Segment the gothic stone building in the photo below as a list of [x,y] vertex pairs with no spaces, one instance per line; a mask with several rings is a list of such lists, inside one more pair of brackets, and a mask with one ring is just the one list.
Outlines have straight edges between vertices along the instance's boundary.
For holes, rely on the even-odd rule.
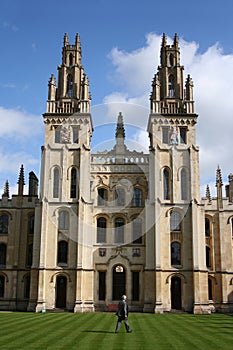
[[148,153],[130,151],[125,144],[125,131],[123,117],[119,110],[117,121],[114,146],[111,150],[96,154],[91,154],[91,139],[93,130],[90,103],[89,83],[81,62],[80,37],[76,35],[75,44],[71,46],[65,34],[62,52],[62,63],[58,68],[58,83],[53,75],[49,79],[47,109],[43,116],[45,127],[45,135],[41,163],[40,192],[38,196],[38,179],[32,171],[29,175],[29,195],[24,195],[24,168],[20,169],[17,195],[9,196],[9,185],[7,181],[0,203],[0,309],[37,311],[62,309],[76,312],[111,311],[123,293],[127,294],[131,311],[162,313],[177,310],[196,313],[233,312],[233,175],[229,174],[229,182],[224,196],[220,169],[218,167],[216,179],[217,197],[211,198],[208,186],[205,199],[200,197],[199,167],[199,149],[196,143],[196,126],[198,117],[194,110],[193,83],[190,75],[184,80],[177,34],[172,45],[168,45],[164,34],[162,40],[160,65],[153,79],[148,120],[148,134],[150,141]]

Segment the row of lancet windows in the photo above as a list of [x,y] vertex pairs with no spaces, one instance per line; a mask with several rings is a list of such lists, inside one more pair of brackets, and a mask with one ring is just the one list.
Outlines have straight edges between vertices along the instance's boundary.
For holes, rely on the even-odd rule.
[[[170,169],[166,168],[163,171],[163,199],[166,200],[171,200],[172,196],[172,192],[171,189],[172,185]],[[188,182],[187,173],[185,169],[182,169],[180,173],[180,192],[181,200],[187,200],[188,198]]]
[[[8,234],[9,230],[9,215],[4,213],[5,214],[1,214],[0,212],[0,234]],[[35,220],[34,214],[28,216],[28,234],[33,234],[34,232],[34,218]]]
[[[114,221],[114,227],[113,231],[114,237],[114,243],[117,244],[124,244],[126,240],[125,238],[126,230],[126,223],[125,219],[121,217],[117,217]],[[142,239],[143,231],[142,220],[139,218],[135,218],[132,222],[131,226],[132,230],[131,240],[133,244],[143,244]],[[97,243],[107,243],[108,221],[105,217],[99,217],[97,220]]]
[[[61,182],[60,181],[60,169],[57,167],[56,166],[53,170],[53,198],[59,198]],[[77,196],[77,170],[76,168],[72,168],[70,174],[70,198],[76,198]]]
[[[0,266],[4,267],[6,266],[7,252],[7,244],[3,243],[0,243]],[[29,267],[32,265],[33,251],[33,244],[31,243],[32,244],[28,244],[27,248],[26,257],[26,266]]]
[[[205,220],[205,235],[206,237],[210,237],[212,234],[212,224],[210,219],[206,217]],[[231,234],[233,239],[233,216],[231,219],[230,217],[229,223],[231,227]]]
[[[129,203],[126,203],[126,196],[125,189],[121,187],[117,188],[116,189],[114,195],[114,205],[119,206],[124,206]],[[131,206],[136,207],[143,207],[144,203],[143,202],[143,193],[141,189],[139,188],[134,188],[131,202]],[[107,189],[105,188],[99,188],[98,191],[98,196],[97,205],[100,206],[104,206],[108,205],[109,198],[109,194]]]
[[[23,280],[24,286],[24,297],[25,299],[29,299],[30,295],[30,274],[28,273],[24,276]],[[0,298],[4,298],[5,294],[5,290],[6,278],[4,275],[0,275]]]

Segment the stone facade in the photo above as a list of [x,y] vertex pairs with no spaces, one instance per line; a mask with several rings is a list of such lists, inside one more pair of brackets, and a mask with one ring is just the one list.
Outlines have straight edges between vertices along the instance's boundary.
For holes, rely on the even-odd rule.
[[193,84],[190,76],[184,81],[177,34],[171,46],[167,44],[165,34],[162,39],[160,66],[152,81],[151,106],[148,121],[148,133],[151,144],[147,153],[128,150],[125,141],[125,131],[122,113],[118,114],[115,137],[115,146],[110,150],[91,154],[91,138],[93,131],[90,102],[89,83],[81,62],[82,57],[79,34],[75,36],[75,45],[71,45],[65,33],[62,54],[62,63],[58,68],[58,84],[53,74],[49,79],[47,109],[43,117],[45,125],[45,137],[42,152],[40,182],[40,192],[38,196],[38,179],[34,173],[29,173],[29,194],[24,195],[24,170],[22,165],[20,170],[17,195],[9,196],[9,185],[7,181],[0,203],[0,310],[52,311],[57,309],[77,312],[112,311],[122,294],[127,294],[131,311],[163,313],[177,310],[196,313],[233,312],[233,177],[230,173],[225,197],[223,197],[221,170],[217,168],[216,177],[217,197],[212,199],[207,185],[206,198],[200,197],[199,162],[199,149],[196,143],[196,125],[198,117],[194,111]]

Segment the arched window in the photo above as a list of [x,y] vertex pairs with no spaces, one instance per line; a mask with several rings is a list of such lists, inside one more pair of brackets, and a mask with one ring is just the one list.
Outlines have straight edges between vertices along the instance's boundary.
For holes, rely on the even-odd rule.
[[209,268],[211,267],[211,251],[209,247],[207,245],[206,248],[206,267]]
[[117,188],[115,191],[116,206],[124,206],[125,204],[125,190],[122,188]]
[[24,278],[24,298],[29,299],[30,297],[30,274],[27,274]]
[[5,277],[1,275],[0,276],[0,297],[3,298],[4,297],[5,285]]
[[69,66],[70,68],[73,64],[73,57],[72,53],[70,53],[69,58]]
[[70,192],[70,197],[72,198],[76,198],[77,194],[76,192],[77,190],[77,170],[74,168],[72,168],[71,171],[71,175]]
[[2,243],[0,245],[0,265],[5,266],[6,264],[6,249],[7,251],[6,247],[7,248],[6,244]]
[[138,188],[135,188],[133,193],[132,204],[133,207],[142,207],[142,190]]
[[181,216],[179,212],[174,210],[171,212],[170,219],[170,229],[171,233],[173,231],[181,231]]
[[59,196],[59,170],[58,168],[54,168],[53,173],[53,198],[58,198]]
[[115,221],[115,243],[120,244],[124,243],[124,226],[125,222],[123,218],[116,218]]
[[181,244],[178,242],[176,241],[171,243],[171,265],[181,265]]
[[107,203],[108,197],[108,193],[106,189],[104,188],[99,188],[98,191],[98,206],[105,206]]
[[232,239],[233,237],[233,218],[231,218],[231,229]]
[[33,254],[33,244],[29,244],[27,248],[27,266],[32,266]]
[[73,79],[71,74],[69,74],[67,78],[67,96],[70,98],[74,97],[73,96]]
[[213,300],[213,289],[212,282],[211,278],[208,278],[208,298],[209,300]]
[[163,174],[163,188],[164,196],[164,200],[169,200],[170,198],[170,178],[169,171],[166,169],[164,169]]
[[30,215],[28,221],[28,232],[29,234],[33,234],[34,232],[34,225],[35,217],[34,215]]
[[210,220],[207,218],[205,218],[205,236],[208,237],[210,236]]
[[4,215],[0,215],[0,234],[7,234],[8,232],[8,223],[9,225],[8,215],[2,214]]
[[133,244],[142,244],[142,219],[138,218],[135,218],[133,221]]
[[103,217],[101,217],[97,219],[97,243],[106,243],[106,234],[107,220]]
[[112,293],[112,299],[115,300],[120,300],[122,296],[122,295],[126,293],[126,271],[122,265],[118,265],[113,267],[113,274],[112,279],[113,283],[112,284],[113,288]]
[[174,65],[174,58],[173,54],[170,54],[169,58],[170,66],[173,67]]
[[183,200],[187,200],[187,174],[184,168],[183,170],[182,168],[181,173],[181,199]]
[[169,77],[168,87],[169,97],[172,98],[174,97],[175,88],[174,77],[175,76],[171,75]]
[[59,216],[59,230],[68,230],[69,228],[69,213],[67,211],[63,210],[64,211],[60,211]]
[[68,243],[65,241],[63,240],[58,242],[57,257],[57,262],[58,264],[61,263],[67,264],[68,258]]

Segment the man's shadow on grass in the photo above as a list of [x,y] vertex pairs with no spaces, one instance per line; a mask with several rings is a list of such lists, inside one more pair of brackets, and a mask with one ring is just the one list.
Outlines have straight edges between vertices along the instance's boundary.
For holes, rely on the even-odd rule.
[[95,330],[84,330],[81,332],[94,333],[105,333],[103,334],[107,333],[111,333],[110,334],[115,333],[115,331],[109,331]]

